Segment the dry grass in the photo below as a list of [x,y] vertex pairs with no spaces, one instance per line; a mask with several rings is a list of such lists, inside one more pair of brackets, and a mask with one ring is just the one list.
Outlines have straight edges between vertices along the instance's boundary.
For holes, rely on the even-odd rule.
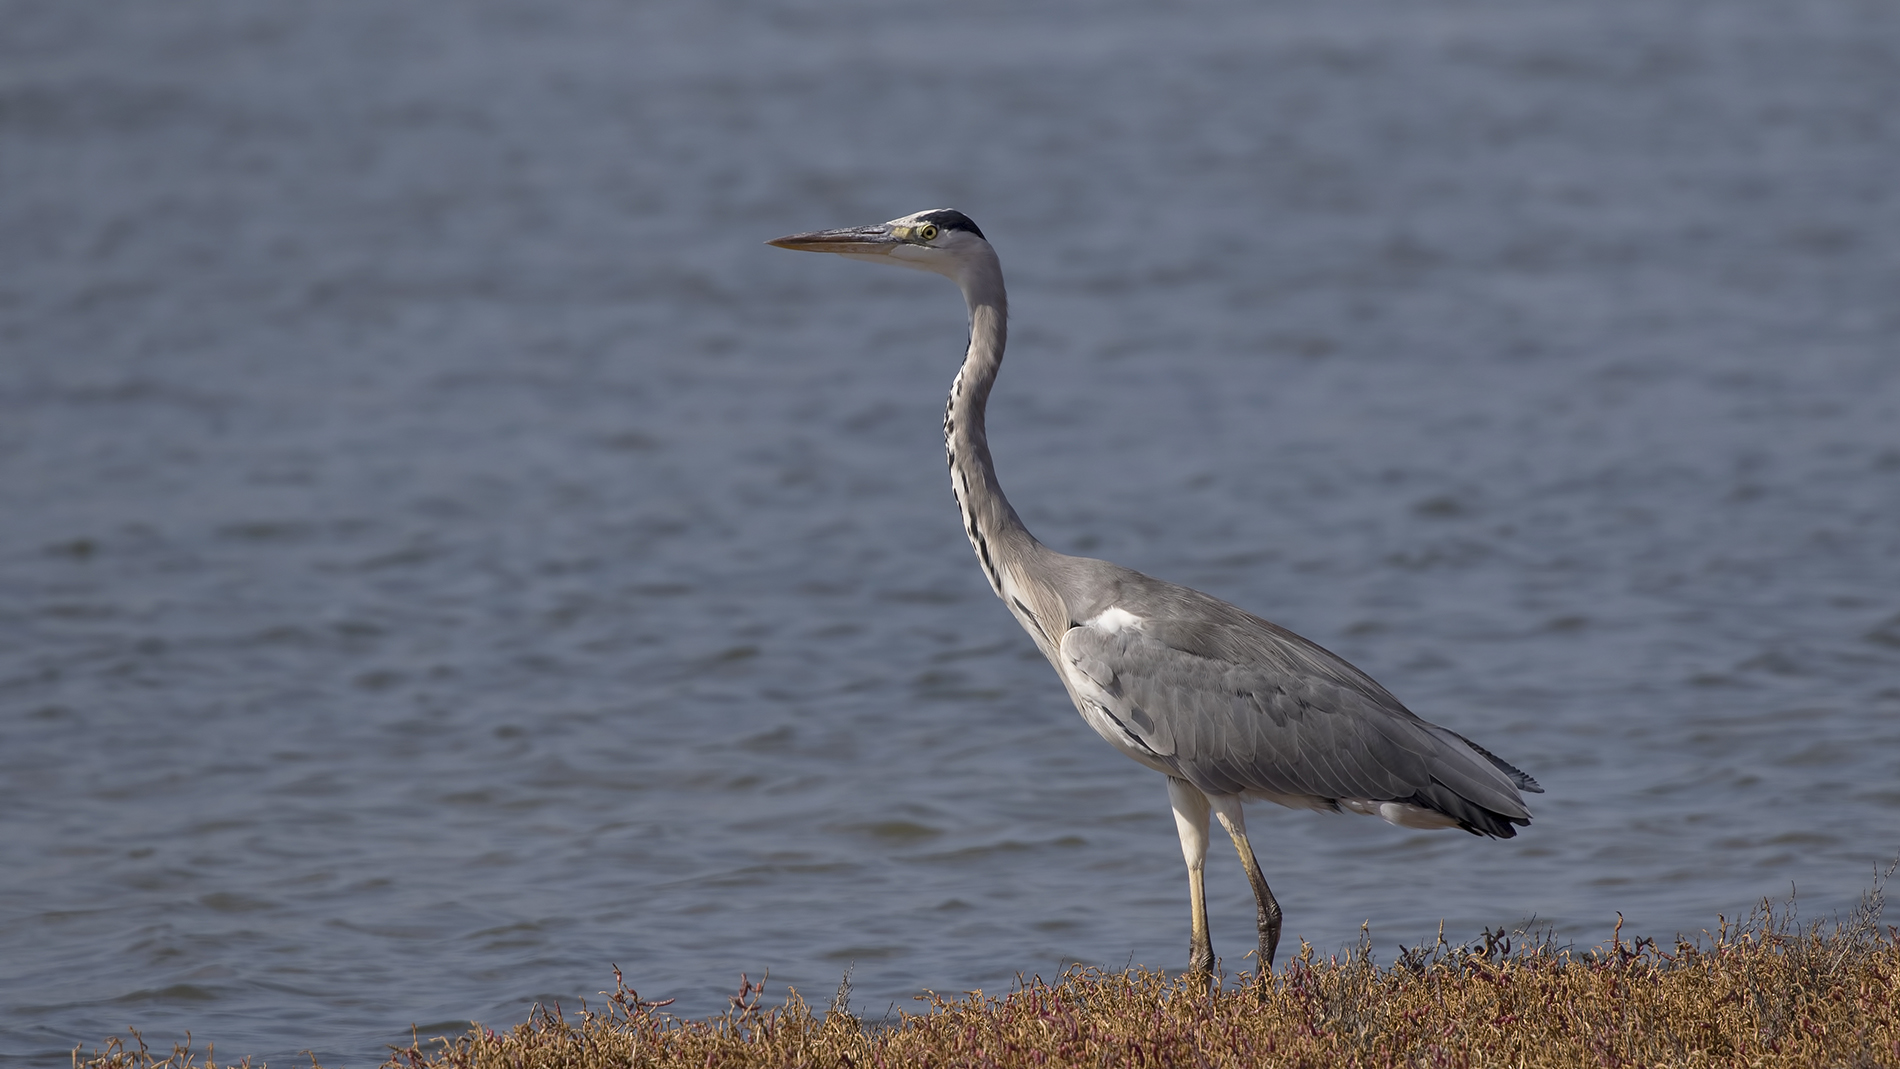
[[[743,1067],[1346,1066],[1900,1066],[1900,932],[1881,925],[1878,884],[1851,918],[1832,927],[1796,925],[1791,909],[1768,909],[1666,950],[1648,939],[1613,940],[1585,951],[1490,933],[1476,945],[1414,948],[1386,967],[1374,964],[1365,941],[1342,957],[1318,957],[1309,945],[1263,988],[1245,976],[1211,994],[1179,978],[1138,969],[1118,973],[1075,969],[1055,982],[1029,981],[1000,997],[928,998],[926,1010],[868,1024],[848,1011],[848,983],[826,1010],[814,1011],[795,993],[781,1006],[761,1006],[762,985],[745,982],[726,1013],[704,1021],[675,1018],[618,982],[602,1008],[567,1017],[558,1007],[538,1009],[528,1021],[500,1033],[485,1028],[391,1052],[389,1069],[634,1069]],[[165,1057],[114,1040],[90,1057],[73,1056],[82,1069],[211,1069],[183,1048]]]

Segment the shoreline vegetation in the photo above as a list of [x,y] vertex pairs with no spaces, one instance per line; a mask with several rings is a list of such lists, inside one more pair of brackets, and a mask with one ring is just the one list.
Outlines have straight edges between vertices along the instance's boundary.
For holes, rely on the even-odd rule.
[[[1623,939],[1620,918],[1610,941],[1585,950],[1555,944],[1548,933],[1490,933],[1472,944],[1413,947],[1379,966],[1366,933],[1344,954],[1321,956],[1308,943],[1262,987],[1248,973],[1226,979],[1212,994],[1184,978],[1137,967],[1117,972],[1075,967],[1052,982],[1025,979],[1006,995],[920,996],[924,1009],[871,1019],[852,1014],[848,973],[827,1007],[815,1010],[794,989],[781,1005],[763,1005],[764,983],[744,979],[725,1013],[704,1019],[677,1018],[625,986],[620,976],[600,1007],[537,1006],[527,1021],[500,1032],[476,1025],[463,1036],[423,1039],[390,1051],[387,1069],[748,1069],[752,1067],[1286,1067],[1514,1066],[1900,1067],[1900,929],[1881,923],[1882,883],[1879,879],[1851,915],[1830,925],[1797,923],[1793,905],[1762,904],[1751,916],[1665,947],[1651,938]],[[213,1050],[151,1050],[136,1032],[73,1058],[74,1069],[214,1069]]]

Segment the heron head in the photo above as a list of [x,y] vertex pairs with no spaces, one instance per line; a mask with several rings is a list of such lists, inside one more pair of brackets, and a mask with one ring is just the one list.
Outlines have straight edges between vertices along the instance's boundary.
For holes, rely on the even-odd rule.
[[803,251],[828,252],[858,259],[888,262],[941,274],[959,280],[971,264],[987,257],[993,264],[995,255],[977,225],[961,212],[953,209],[932,209],[901,217],[882,224],[789,235],[767,242],[772,246]]

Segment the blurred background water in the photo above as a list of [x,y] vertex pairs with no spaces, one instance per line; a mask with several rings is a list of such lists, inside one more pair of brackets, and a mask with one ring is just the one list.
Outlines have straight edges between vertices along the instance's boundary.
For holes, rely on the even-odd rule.
[[[1255,840],[1295,936],[1332,952],[1369,924],[1376,949],[1536,919],[1567,939],[1695,931],[1794,888],[1805,916],[1846,909],[1900,840],[1900,10],[1883,0],[1733,1],[967,4],[315,0],[106,5],[0,0],[0,1061],[44,1065],[132,1025],[163,1045],[190,1031],[224,1055],[365,1066],[410,1034],[520,1021],[533,1001],[595,999],[617,963],[642,995],[713,1013],[746,970],[824,1000],[851,967],[857,1008],[876,1017],[923,990],[995,989],[1072,963],[1184,965],[1186,888],[1161,781],[1097,740],[982,580],[961,534],[941,466],[939,408],[962,347],[961,303],[941,279],[766,249],[765,238],[956,205],[997,244],[1013,287],[1014,347],[991,410],[1002,480],[1044,541],[1207,589],[1344,653],[1427,717],[1477,738],[1544,782],[1535,825],[1510,843],[1255,807]],[[1252,901],[1224,845],[1210,862],[1216,950],[1246,969]]]

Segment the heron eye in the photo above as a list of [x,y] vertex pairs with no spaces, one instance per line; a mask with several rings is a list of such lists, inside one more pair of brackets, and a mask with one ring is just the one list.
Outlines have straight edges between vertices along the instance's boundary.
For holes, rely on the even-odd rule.
[[936,225],[932,224],[926,223],[916,231],[917,237],[926,242],[934,240],[938,237],[939,231]]

